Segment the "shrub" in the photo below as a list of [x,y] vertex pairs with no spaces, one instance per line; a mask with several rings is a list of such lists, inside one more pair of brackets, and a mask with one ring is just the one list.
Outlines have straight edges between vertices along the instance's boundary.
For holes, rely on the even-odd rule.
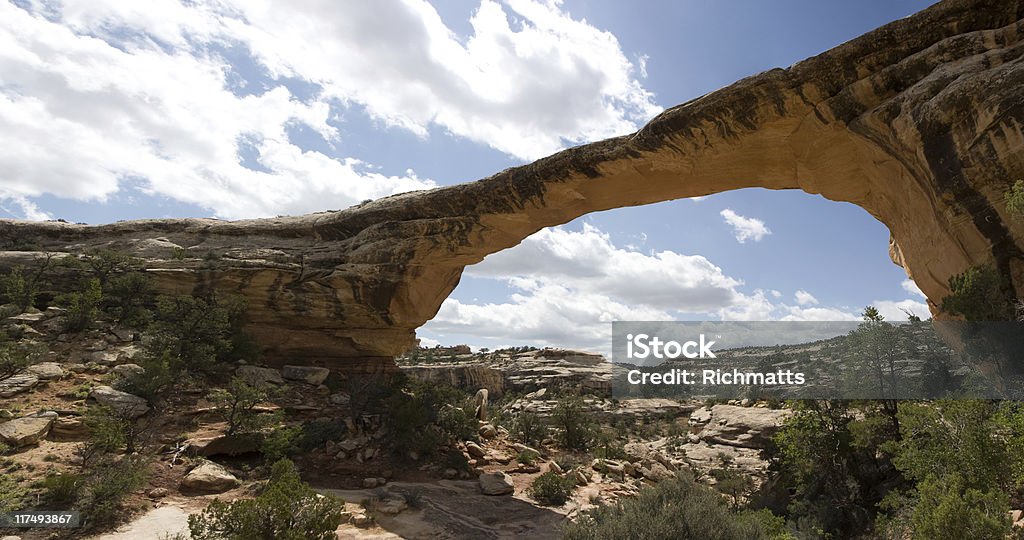
[[0,278],[0,285],[6,297],[6,301],[14,305],[18,312],[23,312],[34,306],[39,295],[41,286],[44,278],[48,273],[53,263],[53,254],[47,253],[39,264],[30,273],[21,267],[15,267],[6,275]]
[[952,292],[942,300],[941,306],[944,311],[956,315],[962,315],[966,320],[979,321],[989,321],[1012,320],[1013,315],[1011,304],[1002,290],[1002,281],[998,272],[992,266],[973,266],[963,273],[950,278],[949,287]]
[[6,334],[0,333],[0,380],[19,373],[29,366],[37,362],[39,358],[46,349],[41,346],[35,346],[20,342],[8,340]]
[[559,400],[551,414],[551,422],[557,431],[555,437],[560,446],[573,450],[586,450],[596,435],[596,426],[585,410],[582,398],[575,396],[569,396]]
[[75,501],[78,497],[83,484],[83,478],[81,475],[66,473],[48,475],[43,481],[44,497],[47,502],[53,504],[63,507]]
[[689,476],[681,475],[675,478],[664,480],[653,487],[644,488],[635,498],[622,499],[614,506],[600,506],[585,513],[574,523],[567,524],[563,531],[563,540],[594,540],[647,539],[704,540],[779,540],[794,538],[786,532],[783,520],[767,511],[730,511],[722,497],[711,489],[697,484]]
[[255,410],[257,406],[270,398],[270,391],[263,387],[251,385],[239,377],[233,377],[226,389],[218,389],[212,392],[209,396],[210,401],[214,403],[216,413],[224,419],[228,426],[226,434],[231,435],[238,433],[251,433],[259,431],[268,425],[274,419],[273,415],[260,413]]
[[189,516],[189,527],[193,540],[264,539],[297,540],[327,540],[335,538],[335,531],[341,522],[342,516],[340,505],[331,497],[320,496],[301,480],[292,461],[280,460],[273,465],[269,481],[263,491],[254,499],[237,500],[227,503],[215,499],[201,514]]
[[143,344],[151,356],[160,357],[165,354],[178,362],[171,370],[194,369],[214,372],[218,366],[252,352],[249,347],[250,343],[241,331],[244,301],[236,298],[221,300],[214,298],[205,299],[191,296],[159,296],[156,301],[156,310],[153,323],[148,331],[149,339]]
[[300,448],[296,443],[304,432],[303,428],[299,426],[288,426],[286,427],[278,427],[265,434],[260,446],[260,451],[267,463],[275,462],[292,454]]
[[84,525],[92,529],[106,528],[114,524],[121,513],[123,501],[129,494],[145,485],[149,472],[149,463],[138,456],[127,456],[121,459],[109,459],[93,468],[84,484],[83,493],[76,507],[80,509],[85,520]]
[[527,449],[519,452],[516,458],[517,462],[528,466],[533,465],[536,460],[539,456],[536,452]]
[[119,324],[135,328],[144,328],[152,321],[152,312],[148,309],[153,297],[151,279],[141,272],[130,272],[125,274],[112,277],[108,283],[104,298],[105,309]]
[[420,454],[432,454],[444,446],[460,440],[470,440],[476,438],[476,421],[471,413],[471,404],[467,395],[447,385],[417,381],[405,382],[399,381],[398,388],[386,401],[389,443],[401,455],[413,452]]
[[19,510],[24,507],[24,500],[28,494],[27,488],[20,483],[11,474],[4,474],[0,476],[0,514]]
[[94,278],[86,281],[82,290],[61,296],[60,302],[65,308],[63,323],[63,329],[68,332],[78,332],[84,330],[96,320],[100,313],[99,306],[102,299],[102,288],[98,279]]
[[133,418],[125,411],[119,411],[106,406],[92,406],[87,411],[84,417],[84,422],[89,428],[89,438],[79,450],[83,462],[83,466],[87,466],[95,460],[107,454],[116,453],[123,449],[130,454],[139,449],[143,442],[143,437],[149,434],[153,426],[152,420],[138,419]]
[[532,412],[524,411],[518,414],[513,423],[511,431],[512,435],[523,443],[529,445],[535,445],[540,443],[547,435],[547,427],[543,422],[539,416]]
[[139,396],[151,401],[156,399],[177,382],[180,376],[172,368],[173,362],[167,351],[156,357],[146,354],[136,355],[133,359],[144,371],[138,374],[130,374],[119,381],[116,385],[120,390]]
[[341,440],[345,435],[347,431],[347,426],[343,420],[312,420],[314,421],[304,423],[299,430],[296,441],[298,447],[306,452],[323,446],[326,442],[334,440]]
[[528,494],[542,505],[549,506],[562,506],[567,502],[575,487],[575,479],[570,477],[563,477],[553,472],[546,472],[535,479],[528,490]]
[[1005,194],[1007,208],[1010,212],[1019,216],[1024,216],[1024,180],[1018,180]]
[[914,539],[941,540],[956,540],[966,538],[981,540],[999,540],[1007,538],[1011,531],[1010,506],[1008,496],[995,488],[985,489],[966,488],[961,476],[955,475],[950,478],[942,479],[930,478],[917,486],[918,500],[913,510],[911,522]]

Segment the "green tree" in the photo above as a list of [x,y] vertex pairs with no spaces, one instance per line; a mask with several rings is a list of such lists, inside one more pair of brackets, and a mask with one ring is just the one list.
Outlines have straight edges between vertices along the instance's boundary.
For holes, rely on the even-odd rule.
[[341,522],[342,515],[339,503],[331,497],[319,495],[301,480],[293,463],[283,458],[272,466],[270,478],[262,492],[255,499],[241,499],[226,503],[215,498],[201,514],[189,516],[189,528],[193,540],[331,540],[335,538],[335,531]]
[[60,298],[60,302],[66,310],[63,316],[63,329],[68,332],[79,332],[89,327],[98,317],[100,313],[100,303],[103,297],[102,289],[98,278],[87,279],[80,291],[72,292],[64,295]]
[[227,388],[214,390],[208,397],[215,407],[216,412],[227,424],[226,435],[257,432],[269,425],[276,417],[271,414],[265,414],[256,410],[258,405],[269,400],[271,396],[270,390],[264,387],[253,385],[238,377],[234,377],[230,381]]
[[991,265],[982,266],[974,266],[962,273],[950,278],[949,285],[951,293],[942,300],[941,306],[944,311],[956,315],[960,315],[970,321],[1002,321],[1013,320],[1013,306],[1003,291],[1001,275]]
[[241,330],[244,301],[234,298],[219,300],[215,298],[206,299],[192,296],[161,296],[156,299],[155,319],[149,330],[144,346],[148,354],[157,358],[166,354],[176,362],[172,370],[190,369],[214,371],[228,361],[240,358],[253,352],[247,349],[247,341]]
[[586,450],[597,434],[596,425],[587,412],[582,398],[578,396],[567,396],[559,400],[552,411],[550,418],[551,423],[555,430],[555,440],[564,448],[574,450]]

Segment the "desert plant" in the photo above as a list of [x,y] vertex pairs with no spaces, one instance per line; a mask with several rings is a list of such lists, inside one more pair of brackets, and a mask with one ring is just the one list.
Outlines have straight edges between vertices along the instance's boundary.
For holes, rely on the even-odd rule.
[[782,540],[795,538],[786,531],[784,520],[766,511],[730,511],[720,495],[708,487],[697,484],[689,476],[681,475],[662,481],[655,486],[645,488],[635,497],[621,500],[615,506],[599,506],[582,515],[576,522],[567,524],[563,530],[563,540],[667,539],[684,540]]
[[270,398],[271,394],[268,388],[249,384],[243,378],[235,377],[230,380],[227,388],[214,390],[207,398],[215,405],[215,411],[227,424],[226,435],[232,435],[238,433],[250,433],[258,431],[266,427],[274,419],[273,415],[260,413],[256,407]]
[[14,476],[9,474],[0,475],[0,514],[19,510],[24,507],[25,499],[28,494],[28,489],[14,478]]
[[49,475],[43,479],[44,498],[48,503],[63,507],[75,501],[78,497],[84,482],[82,475],[67,473]]
[[962,316],[970,321],[990,321],[1013,320],[1012,305],[1002,290],[1002,280],[996,269],[991,266],[984,265],[972,267],[962,273],[950,278],[949,287],[952,292],[942,300],[942,309],[949,313]]
[[1014,184],[1005,194],[1007,210],[1018,216],[1024,216],[1024,180],[1017,180]]
[[78,332],[84,330],[96,320],[100,313],[99,306],[103,296],[100,281],[93,277],[85,282],[82,290],[63,295],[59,301],[65,308],[63,319],[63,329],[68,332]]
[[215,499],[201,514],[189,516],[189,527],[193,540],[272,540],[327,540],[335,538],[335,531],[341,522],[342,516],[340,505],[331,497],[319,495],[301,480],[292,462],[284,459],[273,464],[270,477],[264,489],[256,498],[237,500],[227,503]]
[[517,415],[512,425],[511,434],[517,439],[523,443],[529,445],[535,445],[540,443],[547,435],[548,429],[539,416],[534,413],[527,411],[523,411]]
[[556,428],[555,438],[561,447],[573,450],[586,450],[589,444],[594,440],[596,433],[596,425],[586,411],[583,400],[578,396],[569,396],[561,398],[552,411],[551,416],[552,425]]
[[4,379],[19,373],[29,366],[37,362],[45,351],[45,347],[38,345],[33,345],[17,341],[9,340],[6,334],[0,332],[0,379]]
[[172,370],[191,369],[206,371],[215,371],[229,361],[253,354],[252,343],[241,330],[244,310],[244,300],[233,297],[224,299],[187,296],[161,296],[156,299],[156,308],[153,324],[149,327],[148,338],[143,344],[148,354],[157,357],[167,354],[176,362]]
[[149,462],[140,456],[126,456],[120,459],[105,459],[91,469],[82,489],[82,494],[76,506],[81,510],[85,520],[83,525],[91,529],[100,529],[114,525],[121,512],[123,501],[129,494],[145,485],[149,472]]
[[535,479],[527,491],[529,495],[542,505],[549,506],[562,506],[567,502],[573,491],[576,485],[574,477],[564,477],[553,472],[546,472]]

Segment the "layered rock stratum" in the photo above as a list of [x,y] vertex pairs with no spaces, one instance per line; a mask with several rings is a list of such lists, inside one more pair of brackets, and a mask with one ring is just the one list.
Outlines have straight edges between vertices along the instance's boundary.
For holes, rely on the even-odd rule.
[[750,187],[802,190],[860,206],[888,227],[892,236],[890,253],[926,294],[934,311],[948,291],[948,278],[978,263],[993,265],[1005,278],[1009,296],[1024,296],[1024,221],[1008,214],[1003,194],[1015,180],[1024,179],[1024,0],[948,0],[787,68],[767,71],[663,112],[636,133],[572,148],[530,164],[506,170],[476,182],[393,196],[343,210],[301,216],[228,222],[211,219],[142,220],[92,226],[63,223],[0,222],[0,265],[23,263],[44,251],[73,253],[100,247],[122,249],[142,258],[163,292],[190,293],[214,290],[241,294],[248,299],[249,326],[272,360],[352,367],[387,362],[415,343],[415,329],[431,319],[459,281],[463,269],[545,227],[561,224],[587,213]]

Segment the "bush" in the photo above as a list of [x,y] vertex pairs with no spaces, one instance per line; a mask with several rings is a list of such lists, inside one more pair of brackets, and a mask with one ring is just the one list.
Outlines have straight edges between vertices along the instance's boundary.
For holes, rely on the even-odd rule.
[[138,374],[130,374],[118,382],[115,386],[119,389],[152,401],[161,396],[179,380],[179,374],[172,369],[173,362],[166,350],[161,356],[155,357],[148,354],[136,355],[133,359],[144,371]]
[[29,366],[37,362],[46,349],[41,346],[35,346],[15,341],[12,341],[7,338],[6,334],[0,333],[0,380],[19,373]]
[[85,482],[82,495],[76,508],[80,509],[85,520],[84,525],[92,529],[105,528],[114,525],[121,514],[123,501],[129,494],[145,485],[148,475],[149,463],[138,456],[128,456],[121,459],[107,460],[92,469]]
[[539,416],[532,412],[524,411],[518,414],[515,419],[512,426],[511,432],[514,437],[523,443],[529,445],[537,445],[546,438],[548,429]]
[[63,507],[77,500],[81,489],[83,485],[83,477],[77,474],[64,473],[47,476],[43,481],[44,498],[48,503]]
[[1019,180],[1005,193],[1007,210],[1018,216],[1024,216],[1024,180]]
[[999,540],[1007,538],[1011,531],[1010,506],[1008,496],[995,489],[983,489],[966,488],[960,475],[940,480],[933,477],[917,485],[918,499],[912,514],[912,538],[924,540],[957,540],[967,538],[979,540]]
[[569,396],[559,400],[551,414],[551,422],[557,431],[555,437],[560,446],[573,450],[586,450],[595,437],[597,432],[595,424],[585,410],[582,398],[575,396]]
[[563,477],[553,472],[546,472],[535,479],[528,490],[528,494],[542,505],[549,506],[563,506],[568,500],[576,486],[575,479],[570,477]]
[[615,506],[600,506],[582,515],[577,522],[567,524],[563,531],[563,540],[628,540],[633,539],[670,540],[780,540],[794,538],[785,530],[784,521],[765,510],[757,512],[729,510],[722,497],[711,489],[697,484],[689,476],[681,475],[644,489],[635,498],[623,499]]
[[398,389],[386,401],[389,443],[401,456],[413,451],[418,454],[432,454],[441,448],[460,440],[471,440],[476,438],[477,424],[467,395],[447,385],[414,381],[403,383],[399,380]]
[[4,474],[0,476],[0,514],[16,511],[22,509],[26,498],[28,494],[28,490],[11,475]]
[[78,332],[87,328],[96,320],[100,313],[99,306],[103,296],[100,281],[95,278],[86,281],[81,291],[69,293],[61,297],[60,302],[66,310],[63,316],[63,330],[69,332]]
[[149,329],[149,339],[143,344],[150,356],[161,357],[165,355],[179,362],[171,368],[176,372],[186,368],[204,371],[216,371],[218,367],[252,353],[251,343],[241,331],[245,301],[235,298],[220,300],[213,298],[206,299],[190,296],[159,296],[156,301],[156,310],[153,323]]
[[536,460],[540,457],[536,452],[527,449],[519,452],[516,458],[517,462],[529,466],[534,464]]
[[251,385],[239,377],[233,377],[229,383],[228,388],[214,390],[208,398],[214,404],[216,413],[228,424],[226,435],[232,435],[238,433],[251,433],[259,431],[268,425],[275,417],[269,414],[261,414],[255,410],[256,406],[270,399],[270,391],[263,387]]
[[333,498],[320,496],[301,480],[292,461],[280,460],[273,465],[270,478],[264,490],[254,499],[237,500],[227,503],[215,499],[201,514],[189,516],[189,529],[194,540],[276,539],[285,540],[329,540],[335,538],[335,531],[342,520],[341,508]]
[[266,433],[260,446],[260,451],[267,463],[275,462],[291,455],[300,448],[296,443],[304,432],[301,426],[288,426],[286,427],[278,427]]
[[342,440],[347,432],[347,426],[343,420],[312,420],[314,421],[304,423],[299,430],[296,441],[298,448],[308,452],[322,446],[327,442],[332,440],[337,441]]
[[39,264],[30,273],[21,267],[15,267],[6,275],[0,278],[0,285],[8,302],[14,305],[19,313],[27,310],[35,305],[44,278],[54,263],[52,254],[47,253]]
[[141,272],[130,272],[125,274],[116,276],[110,279],[104,298],[105,310],[121,325],[136,328],[144,328],[152,321],[152,312],[148,309],[153,297],[151,279]]
[[1013,311],[1011,303],[1002,290],[1002,278],[992,266],[973,266],[963,273],[950,278],[949,287],[952,292],[942,300],[941,306],[943,310],[954,315],[960,315],[970,321],[1000,321],[1013,319]]

